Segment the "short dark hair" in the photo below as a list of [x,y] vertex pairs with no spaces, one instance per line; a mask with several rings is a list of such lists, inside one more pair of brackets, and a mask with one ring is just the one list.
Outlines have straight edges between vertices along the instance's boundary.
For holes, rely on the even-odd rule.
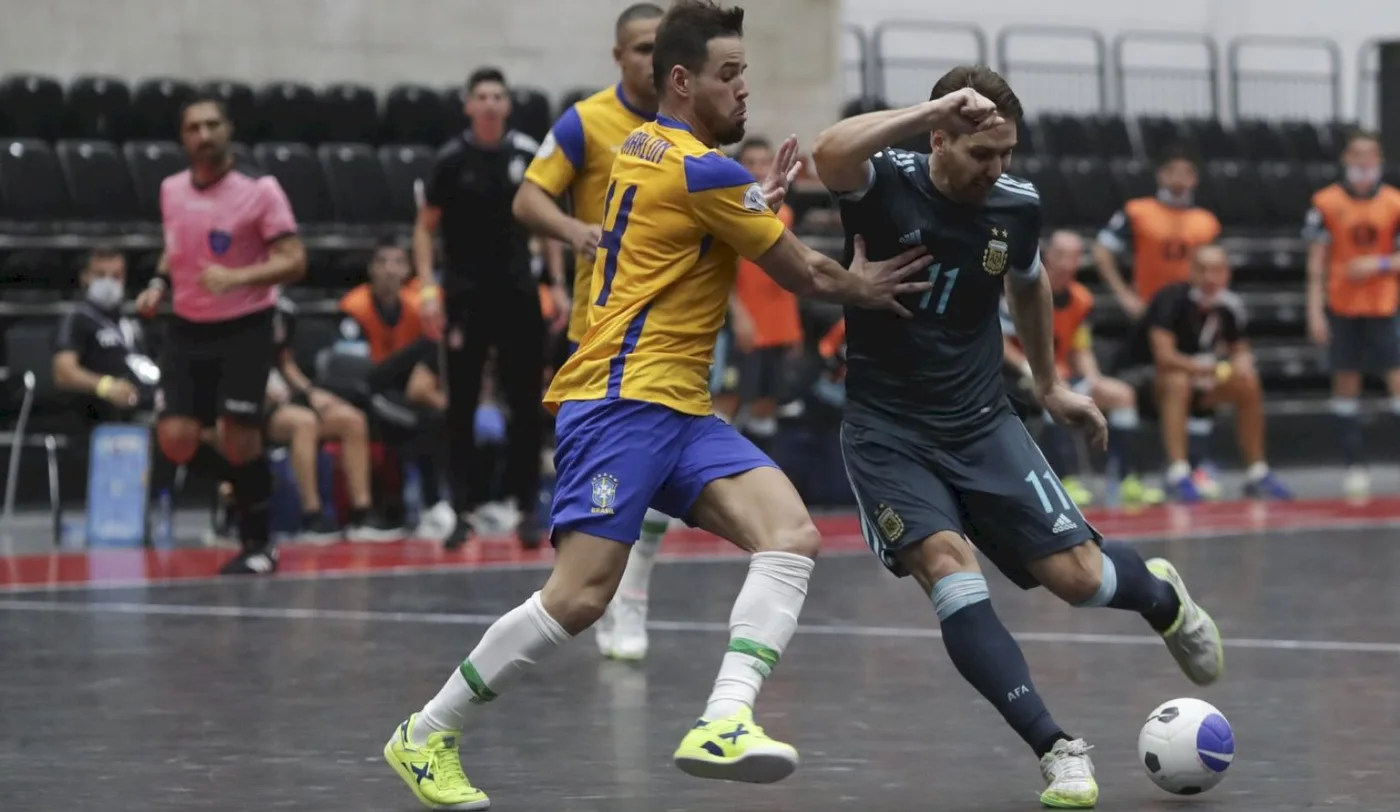
[[616,20],[615,29],[615,35],[619,37],[626,26],[636,21],[647,20],[664,17],[665,11],[659,6],[653,3],[641,2],[631,5],[623,10]]
[[681,66],[697,74],[708,60],[708,46],[710,41],[718,38],[743,36],[744,9],[737,7],[725,8],[710,0],[677,0],[665,14],[657,32],[653,55],[654,84],[659,95],[664,93],[671,71],[675,66]]
[[766,138],[759,136],[751,136],[741,142],[734,154],[736,159],[741,158],[747,151],[755,149],[763,149],[772,150],[772,145]]
[[178,129],[183,130],[185,118],[189,110],[196,106],[204,104],[213,104],[219,112],[220,117],[226,121],[230,120],[226,103],[222,98],[214,94],[201,92],[190,96],[180,106],[177,122]]
[[401,250],[408,252],[410,248],[396,234],[382,234],[377,240],[375,244],[371,255],[371,259],[375,256],[382,250],[394,249]]
[[1343,150],[1349,149],[1355,142],[1364,140],[1375,142],[1379,147],[1381,144],[1381,139],[1379,133],[1370,130],[1358,128],[1352,130],[1347,133],[1343,146]]
[[960,65],[947,72],[934,84],[929,97],[930,101],[944,97],[964,88],[970,88],[994,103],[999,114],[1006,119],[1022,120],[1024,116],[1024,108],[1019,98],[1011,88],[1005,78],[990,68],[982,65]]
[[1156,168],[1161,169],[1176,161],[1184,161],[1199,169],[1199,159],[1190,144],[1178,142],[1170,145],[1161,152],[1156,160]]
[[469,94],[474,91],[478,85],[487,82],[494,82],[506,87],[507,85],[504,74],[499,68],[491,67],[482,67],[472,72],[467,81],[466,88]]
[[104,243],[93,246],[87,253],[84,263],[85,267],[89,266],[94,262],[99,260],[119,258],[124,259],[125,254],[113,245]]

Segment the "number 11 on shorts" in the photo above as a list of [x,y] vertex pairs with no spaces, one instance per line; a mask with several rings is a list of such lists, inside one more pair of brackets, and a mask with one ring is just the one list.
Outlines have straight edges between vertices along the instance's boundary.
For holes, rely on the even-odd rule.
[[1072,507],[1056,476],[1049,470],[1044,471],[1039,477],[1033,469],[1027,475],[1025,479],[1035,490],[1044,510],[1047,514],[1055,511],[1045,488],[1040,481],[1042,477],[1051,487],[1055,493],[1061,505],[1061,509],[1068,511]]

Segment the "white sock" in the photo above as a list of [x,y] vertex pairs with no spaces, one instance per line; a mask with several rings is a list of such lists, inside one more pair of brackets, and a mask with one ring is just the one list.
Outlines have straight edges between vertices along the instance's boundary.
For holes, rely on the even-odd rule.
[[649,583],[659,546],[669,526],[670,517],[653,509],[649,509],[644,520],[640,537],[631,549],[626,567],[617,591],[618,596],[645,599],[649,593]]
[[524,603],[504,615],[488,629],[476,647],[458,669],[454,671],[437,695],[424,706],[411,732],[411,744],[422,745],[433,732],[460,731],[473,707],[489,702],[512,681],[551,651],[569,640],[570,636],[544,609],[538,591]]
[[1253,464],[1247,469],[1246,477],[1248,482],[1256,482],[1263,479],[1270,473],[1270,469],[1267,463],[1261,461]]
[[1191,468],[1189,463],[1185,461],[1175,461],[1169,466],[1166,473],[1166,478],[1169,483],[1176,483],[1191,476]]
[[815,562],[803,556],[780,552],[765,552],[752,555],[749,573],[733,607],[730,619],[730,642],[703,716],[706,720],[724,718],[745,707],[752,708],[764,680],[772,671],[796,629]]

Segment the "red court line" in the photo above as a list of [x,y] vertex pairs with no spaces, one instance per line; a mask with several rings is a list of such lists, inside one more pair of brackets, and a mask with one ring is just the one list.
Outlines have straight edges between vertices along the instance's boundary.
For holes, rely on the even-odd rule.
[[[1106,537],[1130,540],[1226,535],[1253,532],[1335,527],[1372,528],[1400,524],[1400,497],[1354,503],[1335,499],[1272,503],[1235,501],[1188,506],[1168,505],[1134,511],[1090,509],[1086,516]],[[169,550],[111,549],[0,557],[0,592],[38,587],[200,581],[216,577],[218,569],[232,554],[228,549],[190,548]],[[389,544],[347,543],[329,546],[285,545],[281,548],[281,572],[290,574],[359,573],[405,569],[514,567],[548,560],[552,555],[550,548],[527,552],[509,538],[476,539],[460,550],[450,552],[427,540],[411,540]],[[732,554],[735,550],[720,538],[687,527],[670,533],[663,551],[668,558],[704,558]],[[836,552],[863,549],[858,518],[852,514],[821,516],[815,520],[825,537],[825,549]]]

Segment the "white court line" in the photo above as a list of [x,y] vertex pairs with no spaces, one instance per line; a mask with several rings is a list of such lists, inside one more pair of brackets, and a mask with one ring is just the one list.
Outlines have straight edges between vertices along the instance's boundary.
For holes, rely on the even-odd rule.
[[[89,615],[122,614],[144,616],[327,621],[480,626],[488,626],[499,618],[495,615],[440,613],[425,613],[301,608],[222,606],[120,602],[91,602],[24,600],[0,600],[0,610],[41,613]],[[1283,651],[1400,654],[1400,643],[1377,643],[1325,640],[1226,638],[1227,648]],[[801,624],[797,633],[803,635],[887,639],[941,639],[941,631],[931,628],[871,626],[837,624]],[[1014,634],[1017,640],[1027,643],[1080,644],[1114,646],[1162,646],[1158,636],[1047,632],[1023,632]],[[650,621],[647,628],[659,632],[692,633],[729,633],[728,623],[681,621]]]
[[[272,584],[362,579],[409,577],[423,575],[462,575],[547,570],[553,567],[553,559],[523,562],[471,562],[400,567],[371,570],[345,570],[284,573],[262,578],[244,575],[223,576],[219,575],[177,577],[173,578],[113,580],[91,583],[43,584],[0,586],[0,596],[42,593],[97,592],[131,589],[145,590],[206,585]],[[1257,537],[1288,536],[1329,531],[1372,530],[1400,528],[1400,519],[1355,518],[1323,520],[1281,528],[1252,528],[1213,530],[1209,527],[1183,531],[1175,535],[1109,535],[1109,539],[1132,544],[1181,541],[1235,541]],[[704,555],[667,555],[664,544],[657,561],[672,564],[708,564],[747,560],[748,554],[738,550]],[[820,559],[861,557],[874,558],[857,532],[825,535],[826,541],[859,542],[859,546],[844,550],[823,550]]]

